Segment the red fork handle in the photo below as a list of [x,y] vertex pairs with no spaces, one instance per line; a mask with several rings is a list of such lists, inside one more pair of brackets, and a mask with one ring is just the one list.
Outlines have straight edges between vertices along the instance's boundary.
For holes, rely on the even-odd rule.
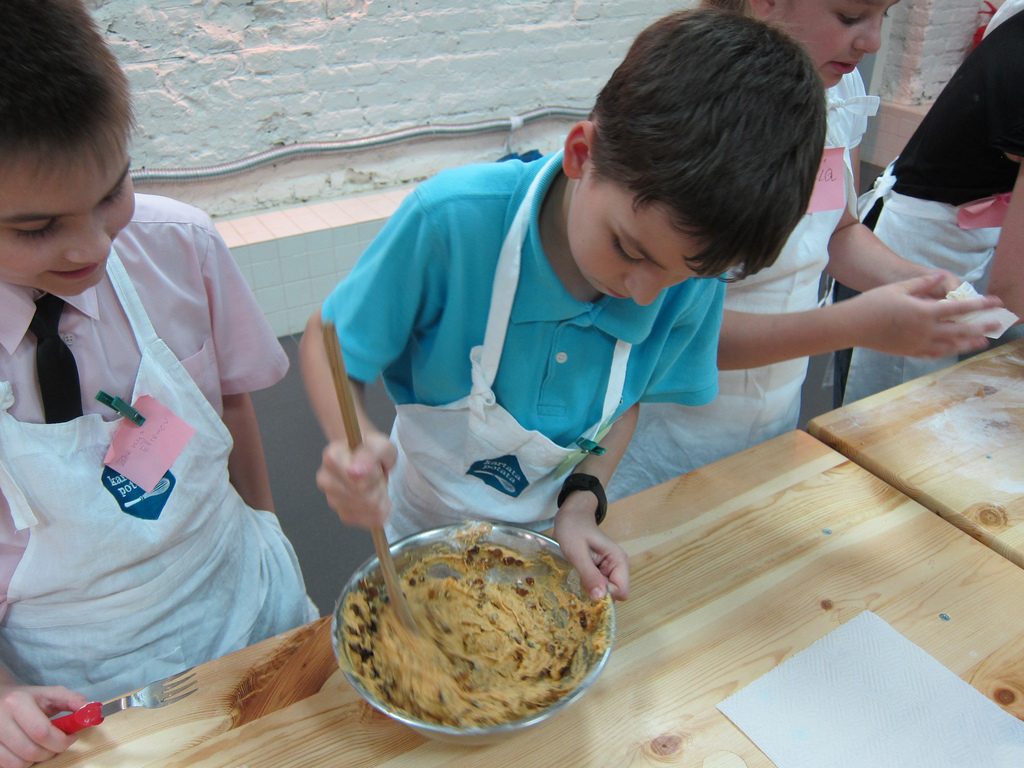
[[101,704],[97,702],[91,702],[73,713],[55,719],[50,722],[66,734],[73,734],[83,729],[103,722],[104,718],[101,713]]

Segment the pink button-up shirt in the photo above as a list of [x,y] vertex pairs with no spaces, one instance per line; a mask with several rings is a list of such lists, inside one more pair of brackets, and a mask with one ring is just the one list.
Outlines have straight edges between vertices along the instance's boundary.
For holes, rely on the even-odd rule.
[[[271,386],[284,376],[289,362],[224,243],[206,215],[193,207],[158,196],[137,195],[134,218],[115,239],[114,247],[126,269],[158,335],[183,364],[217,412],[223,413],[222,396],[253,391]],[[99,389],[129,401],[142,355],[108,277],[95,287],[67,299],[59,329],[75,356],[81,384],[84,413],[100,413],[108,421],[120,415],[94,399]],[[0,381],[12,381],[15,401],[9,412],[21,422],[43,423],[44,417],[35,371],[35,337],[28,331],[38,290],[0,282]],[[5,499],[0,493],[0,617],[6,610],[7,588],[27,544],[29,531],[16,531]]]

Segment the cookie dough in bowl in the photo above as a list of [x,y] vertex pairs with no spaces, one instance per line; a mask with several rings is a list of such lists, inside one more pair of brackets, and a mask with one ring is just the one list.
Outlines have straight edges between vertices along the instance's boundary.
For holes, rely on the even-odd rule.
[[581,590],[577,575],[552,539],[515,526],[468,523],[420,533],[391,547],[404,592],[420,632],[410,637],[391,610],[377,559],[372,558],[352,576],[336,606],[332,634],[340,666],[353,686],[376,708],[431,737],[468,743],[486,743],[550,717],[580,696],[596,678],[611,651],[614,633],[614,607],[609,597],[595,604]]

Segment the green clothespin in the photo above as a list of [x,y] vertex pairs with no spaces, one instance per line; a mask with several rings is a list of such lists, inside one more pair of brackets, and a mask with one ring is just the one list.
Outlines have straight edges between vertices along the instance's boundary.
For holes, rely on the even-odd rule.
[[584,453],[597,455],[601,455],[605,453],[606,449],[595,442],[580,436],[575,442]]
[[98,401],[110,407],[117,412],[137,425],[140,426],[145,423],[145,417],[125,401],[118,397],[110,395],[101,390],[97,394],[95,398]]

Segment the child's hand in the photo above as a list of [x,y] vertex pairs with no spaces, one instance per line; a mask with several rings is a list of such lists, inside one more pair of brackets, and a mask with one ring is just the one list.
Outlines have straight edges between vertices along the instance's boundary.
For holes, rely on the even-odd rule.
[[324,449],[322,465],[317,473],[317,485],[325,494],[329,504],[346,524],[366,528],[384,525],[391,511],[387,482],[387,474],[397,461],[397,449],[386,436],[380,433],[366,435],[356,451],[352,452],[345,441],[333,441]]
[[615,600],[626,600],[629,595],[629,561],[625,551],[599,529],[595,520],[596,501],[592,494],[579,492],[569,495],[555,516],[554,533],[563,553],[579,574],[583,588],[595,601],[601,599],[608,591]]
[[935,287],[927,289],[929,294],[932,298],[941,299],[945,297],[948,293],[955,290],[962,284],[963,279],[948,271],[936,269],[930,269],[921,277],[927,277],[936,281]]
[[5,683],[0,685],[0,768],[19,768],[43,761],[63,752],[76,742],[77,736],[65,734],[50,723],[49,717],[64,711],[74,711],[89,703],[86,697],[60,686],[50,687],[27,686]]
[[989,346],[984,333],[998,329],[998,324],[989,321],[954,323],[956,317],[970,312],[1001,306],[1001,301],[995,296],[958,301],[938,301],[944,298],[951,283],[949,273],[938,271],[930,275],[878,287],[850,301],[859,303],[856,323],[860,326],[857,345],[890,354],[924,358],[939,357],[976,351]]

